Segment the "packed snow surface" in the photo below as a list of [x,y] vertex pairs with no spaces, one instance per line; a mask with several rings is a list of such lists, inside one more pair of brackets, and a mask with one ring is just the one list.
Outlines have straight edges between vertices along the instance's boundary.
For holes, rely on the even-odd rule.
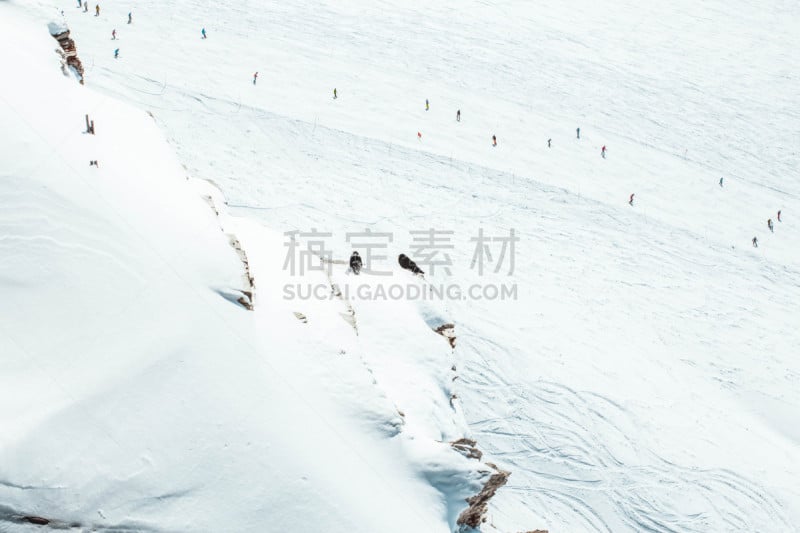
[[[6,517],[22,511],[98,527],[231,531],[447,531],[483,476],[481,464],[452,452],[447,443],[465,435],[476,439],[485,459],[513,473],[491,502],[486,530],[573,532],[797,531],[800,518],[800,277],[799,84],[800,5],[782,1],[570,2],[205,2],[190,0],[102,3],[99,17],[62,1],[0,2],[0,44],[5,53],[0,98],[0,253],[2,382],[0,397],[0,528],[24,527]],[[516,299],[444,298],[429,301],[357,298],[356,287],[391,285],[517,286]],[[411,230],[452,230],[449,274],[439,265],[421,280],[396,266],[399,252],[414,256]],[[333,271],[293,276],[286,267],[287,235],[293,230],[327,232]],[[391,233],[373,266],[393,276],[347,273],[348,232]],[[61,75],[47,22],[66,22],[86,70],[86,88]],[[232,301],[241,284],[241,263],[227,241],[231,231],[241,240],[256,278],[256,310],[250,314]],[[480,229],[493,238],[517,236],[513,273],[507,255],[498,272],[500,241],[490,242],[493,261],[482,273],[471,266]],[[353,288],[350,298],[286,298],[285,286],[298,283]],[[431,327],[455,323],[455,351]],[[98,120],[96,136],[80,134],[85,112]]]

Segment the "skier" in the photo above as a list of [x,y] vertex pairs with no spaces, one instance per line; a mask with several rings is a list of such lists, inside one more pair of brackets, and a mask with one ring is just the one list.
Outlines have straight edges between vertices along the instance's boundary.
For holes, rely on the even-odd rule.
[[119,48],[115,49],[114,53],[114,57],[115,59],[118,58],[119,52]]
[[203,40],[204,39],[208,38],[207,37],[205,28],[202,28],[201,32]]
[[461,109],[457,110],[456,118],[457,122],[460,122],[461,118],[461,114],[460,110]]
[[78,6],[79,8],[82,7],[82,0],[78,0]]
[[128,22],[126,23],[131,24],[132,22],[132,12],[129,12],[128,15]]
[[577,138],[578,139],[580,139],[580,128],[579,126],[576,130]]
[[754,236],[752,240],[752,245],[757,248],[758,246],[758,244],[757,237]]
[[424,275],[424,271],[422,271],[414,261],[404,254],[400,254],[398,257],[398,263],[403,269],[410,270],[413,274]]
[[777,218],[778,222],[781,222],[781,210],[778,210],[777,213]]
[[99,4],[96,4],[96,15],[94,16],[99,16],[100,12],[100,8]]
[[548,148],[552,147],[551,146],[551,140],[553,139],[548,139],[547,144],[548,144]]
[[350,267],[354,273],[354,274],[359,275],[360,271],[362,267],[362,260],[360,257],[358,252],[354,251],[351,256],[349,261]]
[[632,192],[631,196],[630,194],[629,205],[633,205],[634,198],[634,194]]
[[492,138],[493,146],[497,147],[497,140],[495,135],[493,135]]
[[337,89],[335,88],[334,87],[333,94],[333,99],[337,99],[338,97],[337,93]]
[[721,177],[719,181],[719,186],[722,187],[723,187],[723,177]]
[[428,99],[426,99],[425,106],[426,111],[430,110],[429,109],[429,103]]
[[770,217],[767,222],[768,227],[771,232],[774,232],[774,226],[772,221]]
[[418,131],[418,140],[421,141],[421,136],[422,138],[421,132]]
[[82,12],[87,13],[88,11],[88,1],[86,2],[84,2],[84,11]]
[[116,30],[114,30],[116,29],[112,30],[112,40],[116,40]]
[[604,145],[601,150],[601,154],[603,158],[605,158],[606,150],[606,146]]
[[257,70],[254,74],[253,79],[253,84],[256,85],[258,74]]

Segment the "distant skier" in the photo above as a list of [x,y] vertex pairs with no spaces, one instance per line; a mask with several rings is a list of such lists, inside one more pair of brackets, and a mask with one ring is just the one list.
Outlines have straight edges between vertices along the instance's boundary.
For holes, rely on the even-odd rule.
[[100,12],[100,8],[99,4],[96,4],[96,15],[94,16],[99,16]]
[[202,28],[201,32],[203,40],[207,38],[207,36],[205,28]]
[[606,156],[606,146],[604,145],[601,149],[601,154],[604,159]]
[[422,138],[421,132],[418,131],[417,136],[418,134],[418,140],[421,141],[421,136]]
[[350,267],[354,273],[354,274],[359,275],[362,267],[362,260],[357,251],[354,251],[351,256],[349,261]]
[[430,110],[429,109],[429,103],[428,99],[426,99],[425,106],[426,111]]
[[78,0],[78,6],[79,8],[82,7],[82,0]]
[[781,210],[778,210],[777,213],[777,218],[778,222],[782,222],[781,219]]
[[126,23],[131,24],[132,22],[132,12],[129,12],[128,15],[128,22]]
[[253,76],[253,84],[256,85],[258,74],[258,72],[256,71]]
[[119,52],[119,48],[115,49],[114,53],[114,57],[115,59],[118,58]]
[[630,196],[629,201],[629,205],[631,205],[632,207],[634,200],[634,196],[633,192]]
[[460,122],[461,118],[461,113],[460,109],[458,110],[457,111],[456,118],[457,122]]
[[752,245],[757,248],[758,246],[758,242],[757,237],[754,236],[752,240]]
[[400,254],[398,257],[398,262],[400,266],[404,269],[408,270],[415,274],[424,275],[424,270],[423,272],[414,261],[404,254]]
[[548,139],[547,144],[549,149],[551,146],[551,140],[553,139],[549,138],[551,139]]
[[578,139],[580,139],[580,128],[579,126],[576,130],[577,138]]
[[771,232],[774,232],[774,226],[772,221],[770,217],[767,222],[768,227]]
[[719,186],[722,187],[723,187],[723,179],[725,178],[721,177],[719,181]]
[[116,30],[114,30],[116,29],[112,30],[112,40],[116,40]]
[[495,135],[493,135],[492,138],[492,142],[495,147],[497,146],[497,140]]
[[88,12],[88,1],[86,2],[84,2],[84,8],[83,12],[86,13]]
[[337,89],[335,87],[333,90],[333,99],[337,99],[338,97],[337,93]]

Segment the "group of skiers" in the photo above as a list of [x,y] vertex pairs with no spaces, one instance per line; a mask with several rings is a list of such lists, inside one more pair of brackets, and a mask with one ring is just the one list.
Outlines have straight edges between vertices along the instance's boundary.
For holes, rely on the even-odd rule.
[[[771,218],[768,218],[767,222],[767,226],[770,232],[774,234],[774,224]],[[758,240],[756,236],[753,236],[752,243],[753,247],[758,247]],[[778,210],[776,216],[778,222],[782,222],[781,217],[781,210]]]

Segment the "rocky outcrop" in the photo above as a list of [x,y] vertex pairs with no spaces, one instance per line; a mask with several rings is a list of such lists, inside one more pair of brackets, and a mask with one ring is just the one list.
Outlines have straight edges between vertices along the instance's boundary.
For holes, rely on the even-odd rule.
[[62,58],[61,67],[66,76],[70,68],[73,71],[81,84],[84,84],[84,69],[80,60],[77,55],[77,50],[74,40],[70,38],[70,31],[66,25],[58,23],[50,23],[48,26],[50,33],[58,42],[61,48],[55,50]]
[[492,469],[488,479],[479,493],[467,499],[469,507],[460,514],[457,520],[457,524],[461,526],[466,526],[477,529],[485,519],[484,516],[488,508],[488,503],[495,494],[498,489],[506,484],[511,472],[502,470],[492,463],[487,463],[484,464]]

